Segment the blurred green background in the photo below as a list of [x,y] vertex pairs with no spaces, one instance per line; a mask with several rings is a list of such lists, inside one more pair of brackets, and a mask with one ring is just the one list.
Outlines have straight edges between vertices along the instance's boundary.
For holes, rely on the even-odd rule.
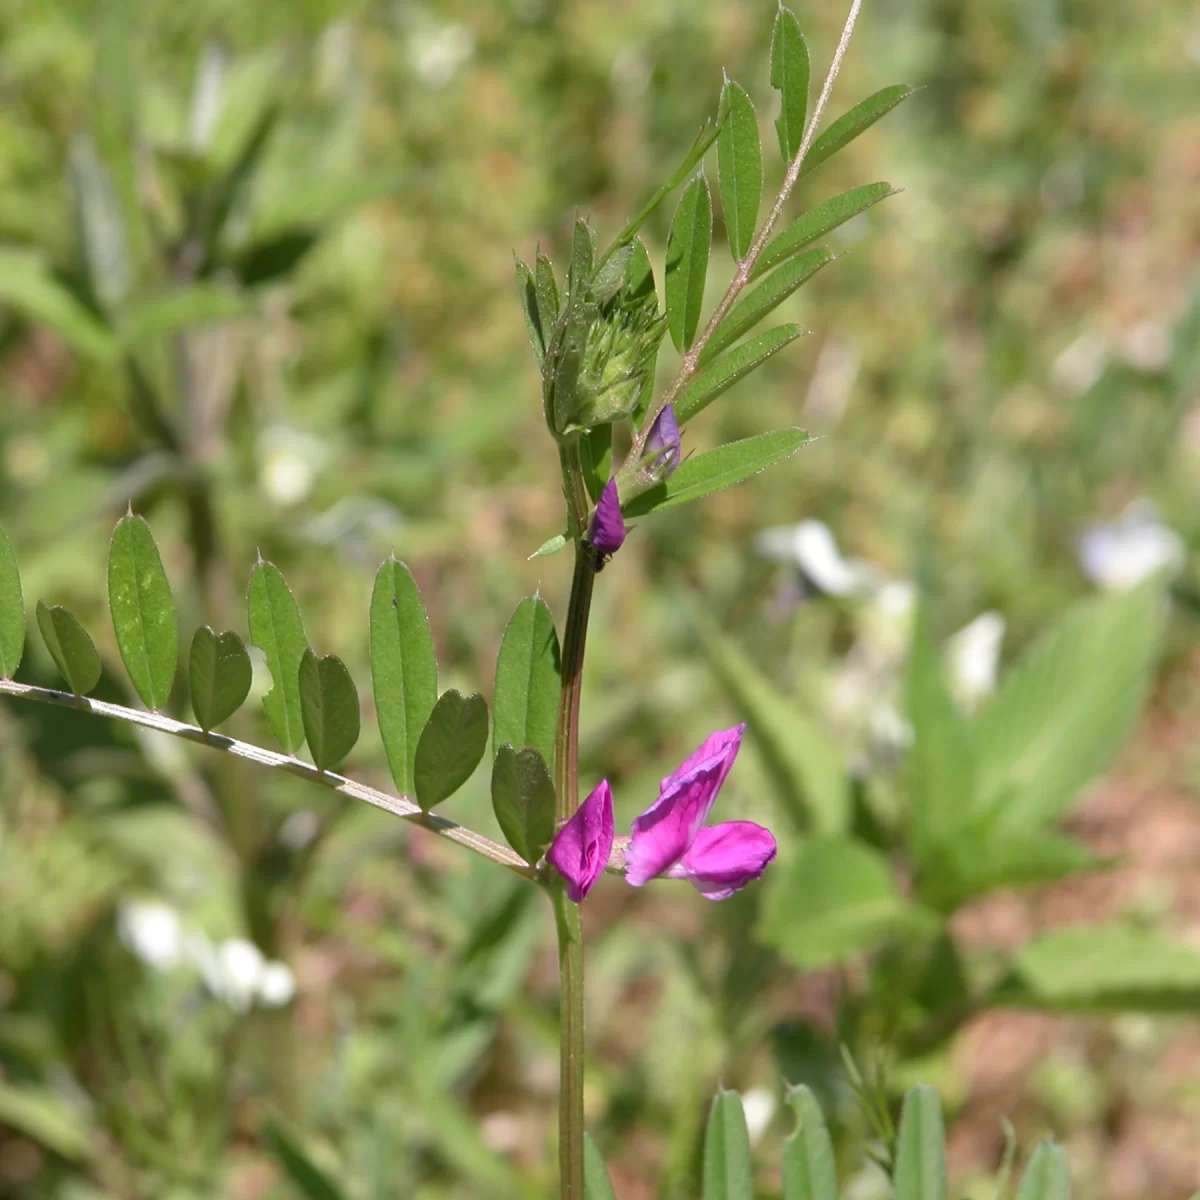
[[[566,557],[527,559],[563,522],[556,464],[515,291],[512,255],[542,247],[561,267],[576,211],[611,237],[685,151],[728,71],[752,93],[773,151],[767,64],[773,4],[714,0],[232,4],[222,0],[0,0],[0,519],[20,557],[27,596],[70,605],[113,667],[119,662],[103,602],[106,537],[130,501],[153,524],[184,624],[245,630],[244,585],[257,551],[286,571],[316,649],[341,655],[370,697],[365,608],[375,566],[392,549],[412,566],[429,606],[445,684],[489,691],[498,639],[518,597],[539,588],[561,621],[570,574]],[[708,730],[742,718],[698,649],[692,611],[701,606],[887,811],[903,780],[904,715],[895,711],[915,579],[935,595],[938,643],[988,611],[1007,663],[1076,600],[1163,563],[1175,573],[1161,670],[1131,744],[1070,819],[1071,830],[1116,867],[1048,888],[997,892],[954,913],[958,945],[983,959],[1079,919],[1126,918],[1200,947],[1200,661],[1196,649],[1200,532],[1200,18],[1185,0],[879,0],[868,4],[829,111],[898,80],[924,89],[798,189],[794,212],[856,184],[885,179],[904,190],[831,236],[839,258],[787,306],[811,333],[688,427],[689,451],[790,423],[820,436],[795,458],[739,488],[641,522],[600,583],[590,639],[583,727],[585,777],[612,779],[622,828]],[[553,931],[539,895],[430,837],[304,785],[78,714],[0,703],[0,1194],[28,1200],[319,1196],[320,1170],[346,1199],[548,1195],[557,1081]],[[717,907],[675,884],[634,892],[608,880],[589,902],[589,1118],[622,1199],[692,1196],[703,1115],[718,1082],[746,1091],[767,1188],[790,1120],[778,1110],[783,1078],[813,1083],[853,1148],[865,1136],[838,1065],[837,1042],[943,1091],[955,1180],[972,1197],[1001,1162],[1006,1115],[1024,1147],[1049,1131],[1068,1143],[1079,1196],[1183,1200],[1200,1185],[1200,1028],[1184,1016],[963,1012],[912,1047],[890,1040],[858,955],[816,971],[752,942],[759,888]],[[770,763],[749,741],[718,814],[763,820],[796,849]],[[820,72],[845,15],[834,5],[796,6]],[[379,738],[368,720],[349,773],[389,787]],[[446,811],[493,833],[483,770]],[[850,563],[780,532],[810,519],[826,523]],[[959,677],[965,704],[989,689],[987,652]],[[671,204],[643,232],[660,271]],[[39,641],[20,678],[51,684],[53,668]],[[257,703],[228,728],[269,745]],[[710,307],[729,279],[721,245],[710,273]],[[129,702],[115,671],[97,694]],[[867,1170],[853,1195],[879,1195]]]

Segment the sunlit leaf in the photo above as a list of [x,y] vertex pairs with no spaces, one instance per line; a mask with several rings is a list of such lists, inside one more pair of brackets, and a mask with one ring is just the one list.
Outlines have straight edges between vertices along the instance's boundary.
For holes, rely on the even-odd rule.
[[357,692],[348,670],[340,659],[331,654],[319,658],[309,647],[303,655],[299,670],[299,688],[303,726],[313,761],[319,769],[328,770],[342,761],[352,751],[360,732],[360,716]]
[[246,699],[252,683],[252,665],[242,640],[235,632],[227,631],[217,634],[208,626],[202,626],[194,633],[189,656],[189,687],[193,711],[201,728],[211,730],[232,715]]
[[487,708],[483,699],[478,693],[464,698],[457,690],[449,690],[438,699],[420,737],[415,755],[414,778],[416,797],[422,808],[428,811],[458,790],[472,774],[486,748],[488,732]]
[[25,318],[50,327],[79,353],[102,360],[114,358],[118,348],[114,335],[65,287],[52,276],[38,257],[30,251],[0,247],[0,303],[16,310]]
[[748,1131],[741,1096],[736,1092],[723,1089],[715,1097],[710,1114],[705,1137],[703,1165],[703,1200],[755,1200]]
[[527,746],[517,752],[510,743],[498,747],[493,765],[491,788],[493,808],[498,822],[510,846],[531,866],[537,863],[554,836],[555,812],[555,791],[546,761],[536,749]]
[[701,173],[684,190],[673,218],[668,238],[665,274],[666,309],[669,328],[674,345],[681,353],[692,346],[702,309],[712,236],[712,211],[707,181]]
[[915,89],[907,85],[894,85],[882,89],[855,106],[831,124],[812,144],[801,171],[801,177],[807,175],[843,148],[913,93]]
[[520,306],[532,348],[539,367],[544,363],[546,345],[546,334],[543,328],[534,275],[528,265],[518,257],[514,257]]
[[548,539],[528,557],[533,558],[552,555],[564,549],[568,542],[568,537],[564,534],[557,534]]
[[559,296],[551,262],[539,249],[536,256],[534,273],[535,283],[535,294],[541,330],[547,343],[559,317]]
[[575,298],[580,294],[580,290],[592,277],[595,254],[595,235],[589,223],[580,216],[576,221],[573,229],[571,262],[568,272],[568,290],[570,298]]
[[932,1087],[922,1085],[910,1089],[904,1100],[897,1138],[894,1178],[896,1200],[946,1200],[947,1188],[945,1157],[945,1133],[939,1098]]
[[789,163],[797,153],[803,137],[807,108],[810,68],[808,47],[796,18],[790,10],[782,6],[778,10],[772,34],[770,76],[771,86],[781,92],[781,112],[775,123],[783,159]]
[[1016,1200],[1070,1200],[1070,1177],[1067,1157],[1065,1149],[1048,1139],[1039,1144],[1026,1167]]
[[47,606],[44,601],[39,601],[36,610],[37,623],[46,645],[57,667],[66,680],[71,691],[80,696],[88,694],[99,682],[102,671],[100,659],[89,636],[73,615],[61,606]]
[[299,675],[300,664],[308,647],[299,608],[281,572],[272,563],[260,560],[252,570],[248,596],[248,621],[251,643],[264,652],[275,686],[263,699],[264,708],[273,732],[285,751],[293,754],[304,745],[305,735],[300,698]]
[[782,1164],[783,1178],[783,1200],[838,1200],[835,1157],[828,1129],[820,1105],[809,1087],[801,1085],[789,1089],[787,1100],[796,1113],[797,1131],[784,1143]]
[[23,656],[25,640],[25,616],[21,581],[14,551],[4,531],[0,527],[0,677],[11,678],[15,675]]
[[493,755],[506,743],[518,749],[528,746],[536,748],[547,762],[553,762],[555,734],[561,688],[559,642],[553,618],[548,607],[539,596],[524,598],[518,605],[504,633],[497,659],[493,699]]
[[603,424],[586,431],[581,435],[579,443],[580,456],[585,485],[593,503],[597,501],[612,472],[612,424]]
[[401,794],[413,794],[413,769],[418,741],[437,700],[437,660],[431,631],[420,593],[407,566],[390,556],[376,574],[370,609],[370,654],[374,697],[379,727],[393,780]]
[[70,1093],[31,1083],[0,1080],[0,1124],[33,1140],[64,1159],[76,1163],[86,1163],[95,1157],[102,1140],[91,1127],[86,1106],[70,1097]]
[[727,234],[732,254],[738,262],[744,257],[753,241],[763,186],[763,165],[756,113],[749,97],[741,87],[728,79],[723,88],[722,103],[727,106],[729,115],[718,137],[718,176]]
[[182,330],[235,319],[243,316],[251,309],[247,297],[230,287],[215,284],[197,283],[165,293],[127,309],[120,322],[119,333],[123,344],[130,345],[149,338],[171,335]]
[[111,540],[108,561],[108,592],[113,625],[122,659],[138,694],[148,708],[156,710],[163,708],[169,697],[178,664],[179,638],[176,613],[169,583],[149,526],[141,516],[128,515],[118,523]]
[[675,405],[677,419],[681,425],[695,417],[714,400],[739,382],[784,347],[806,332],[797,324],[787,324],[766,331],[747,342],[733,347],[696,374]]
[[728,444],[686,460],[669,479],[634,498],[623,508],[624,516],[632,518],[689,502],[745,480],[792,455],[809,440],[806,431],[796,429],[769,432]]
[[584,1148],[585,1200],[615,1200],[615,1196],[600,1152],[589,1134],[584,1134]]

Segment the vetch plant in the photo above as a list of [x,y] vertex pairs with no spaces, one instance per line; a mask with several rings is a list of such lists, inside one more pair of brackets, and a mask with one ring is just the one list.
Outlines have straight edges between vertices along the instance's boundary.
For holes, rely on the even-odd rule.
[[[273,683],[262,704],[279,751],[217,733],[248,697],[253,675],[241,635],[203,625],[192,634],[186,661],[194,724],[169,714],[179,705],[180,632],[172,591],[148,523],[130,509],[113,534],[108,561],[108,592],[116,647],[143,709],[89,699],[104,670],[92,638],[66,609],[38,601],[37,624],[68,689],[56,690],[15,681],[25,640],[25,608],[15,555],[0,533],[0,692],[115,718],[296,775],[425,827],[543,889],[552,902],[559,942],[561,1053],[559,1129],[560,1194],[566,1200],[604,1193],[585,1181],[596,1169],[584,1135],[584,949],[579,907],[606,871],[640,887],[657,878],[687,879],[710,900],[724,899],[762,875],[777,853],[772,832],[749,821],[705,824],[741,745],[742,726],[714,733],[670,776],[625,839],[614,835],[611,789],[604,780],[579,804],[579,717],[584,657],[595,579],[630,536],[629,522],[736,484],[795,453],[808,439],[800,428],[763,433],[688,457],[686,427],[711,404],[804,332],[791,322],[754,333],[763,320],[834,258],[813,242],[894,192],[883,182],[855,188],[784,224],[785,209],[797,184],[911,94],[908,86],[886,87],[817,133],[862,3],[854,1],[816,103],[809,112],[809,53],[793,13],[780,7],[773,29],[770,78],[781,99],[776,128],[785,174],[763,220],[764,163],[754,104],[738,83],[725,79],[716,120],[705,125],[681,164],[612,242],[602,249],[588,221],[575,221],[568,269],[559,277],[546,255],[516,266],[521,304],[541,376],[541,409],[558,457],[566,511],[565,530],[537,553],[573,547],[573,578],[561,641],[551,612],[538,596],[521,600],[500,642],[490,716],[483,695],[439,690],[436,652],[421,595],[406,565],[391,556],[378,569],[368,611],[375,716],[397,794],[384,793],[337,772],[361,734],[358,690],[342,660],[311,647],[299,606],[279,568],[260,557],[251,570],[246,617],[250,641],[263,655]],[[469,779],[489,750],[493,804],[507,847],[434,812]],[[714,310],[702,322],[713,232],[713,200],[703,162],[715,146],[720,207],[734,263],[732,276]],[[651,213],[682,186],[667,242],[661,306],[649,253],[638,235]],[[215,216],[201,204],[195,243],[201,276],[215,263],[221,244],[210,227],[233,202],[220,188]],[[681,360],[668,385],[655,395],[657,357],[668,334]],[[745,1189],[711,1190],[706,1163],[706,1197],[749,1195]],[[618,464],[614,446],[629,447]]]

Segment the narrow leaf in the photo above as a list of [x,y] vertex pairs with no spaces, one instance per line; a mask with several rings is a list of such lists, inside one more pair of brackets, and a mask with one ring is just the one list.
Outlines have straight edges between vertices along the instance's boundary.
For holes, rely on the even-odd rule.
[[546,335],[542,324],[534,275],[527,264],[515,256],[514,260],[517,277],[518,291],[521,308],[528,334],[539,368],[545,360]]
[[624,515],[631,518],[686,503],[745,480],[793,454],[809,440],[806,431],[795,429],[770,432],[728,444],[686,460],[669,479],[632,499],[623,509]]
[[568,539],[566,534],[557,534],[548,539],[528,557],[532,558],[547,556],[554,554],[565,548]]
[[785,1143],[783,1151],[783,1200],[838,1200],[835,1159],[831,1140],[820,1106],[812,1092],[807,1086],[801,1085],[790,1089],[787,1099],[797,1116],[797,1130]]
[[344,1200],[344,1194],[335,1182],[313,1162],[296,1139],[277,1121],[268,1121],[263,1128],[263,1143],[272,1156],[278,1161],[291,1183],[306,1200]]
[[540,324],[544,341],[547,345],[559,317],[559,297],[551,261],[539,250],[535,260],[535,293]]
[[491,791],[494,812],[506,839],[515,851],[530,865],[536,865],[554,836],[555,810],[555,792],[546,761],[536,749],[529,747],[516,751],[509,743],[499,747],[493,764]]
[[23,657],[25,638],[25,616],[21,583],[17,561],[12,546],[2,528],[0,528],[0,677],[13,678]]
[[786,324],[764,332],[751,340],[731,349],[696,374],[675,405],[677,419],[681,425],[692,419],[713,401],[806,331],[796,324]]
[[593,502],[597,501],[612,472],[612,424],[603,424],[587,430],[581,435],[579,443],[581,463],[586,487]]
[[786,164],[790,163],[797,153],[803,137],[807,111],[810,65],[808,48],[795,15],[788,9],[781,6],[774,25],[771,46],[770,82],[781,94],[781,112],[775,123],[782,156]]
[[122,344],[127,347],[149,338],[166,336],[186,329],[233,320],[244,316],[251,310],[247,296],[228,286],[200,283],[162,294],[127,310],[120,321],[119,331]]
[[414,768],[414,782],[417,799],[423,809],[428,811],[457,791],[472,774],[486,749],[488,729],[487,707],[481,695],[475,694],[465,698],[457,690],[449,690],[438,699],[417,744]]
[[711,202],[707,181],[702,174],[694,179],[684,191],[673,218],[668,238],[665,274],[666,308],[669,328],[674,346],[682,353],[692,346],[702,309],[712,236],[712,219]]
[[437,700],[437,659],[426,611],[416,584],[407,566],[391,556],[380,566],[373,589],[370,614],[370,654],[375,705],[379,727],[393,780],[401,794],[413,794],[413,769],[418,741]]
[[633,253],[633,243],[629,242],[622,245],[598,264],[593,276],[592,291],[594,299],[601,304],[607,304],[624,285]]
[[208,731],[220,724],[235,712],[247,698],[252,682],[252,665],[242,640],[236,633],[227,631],[217,635],[209,626],[202,626],[194,633],[189,656],[189,684],[193,711],[201,728]]
[[584,1137],[584,1150],[585,1200],[615,1200],[615,1196],[600,1152],[591,1137],[585,1132]]
[[1070,1200],[1070,1180],[1067,1156],[1064,1148],[1047,1139],[1039,1144],[1027,1165],[1016,1200]]
[[801,178],[809,174],[856,138],[913,93],[915,89],[907,85],[894,85],[882,89],[855,106],[831,124],[812,144],[801,171]]
[[559,643],[552,615],[544,601],[535,596],[523,599],[517,607],[504,633],[497,659],[493,700],[493,725],[492,746],[494,756],[505,743],[518,749],[529,746],[536,748],[547,762],[553,761],[555,733],[561,688]]
[[706,364],[756,325],[835,257],[825,248],[818,248],[798,257],[782,266],[767,279],[735,303],[706,346],[700,358],[700,364]]
[[754,1194],[748,1131],[741,1097],[737,1092],[721,1089],[714,1099],[706,1131],[703,1165],[703,1200],[754,1200]]
[[728,118],[718,138],[718,176],[728,238],[734,261],[741,261],[753,241],[763,186],[763,165],[756,113],[749,96],[737,83],[727,79],[722,94],[722,104],[728,107]]
[[894,1178],[896,1200],[945,1200],[947,1192],[945,1157],[945,1134],[939,1099],[933,1088],[922,1085],[909,1090],[905,1098],[898,1134]]
[[568,274],[568,294],[573,299],[581,295],[581,288],[591,279],[595,255],[595,238],[593,230],[584,218],[577,218],[574,226],[572,244],[572,256]]
[[77,352],[102,360],[113,359],[117,351],[117,343],[111,332],[65,287],[52,276],[39,257],[25,250],[0,248],[0,304],[9,306],[28,319],[51,327]]
[[108,561],[108,592],[113,625],[122,659],[138,694],[147,708],[160,710],[168,700],[177,668],[179,645],[177,619],[169,583],[148,524],[140,516],[128,515],[118,523],[111,540]]
[[310,648],[306,648],[299,669],[299,689],[304,730],[315,765],[322,770],[328,770],[343,760],[357,742],[360,731],[360,718],[357,692],[349,672],[340,659],[331,654],[319,658]]
[[36,619],[46,645],[56,665],[73,693],[79,696],[87,695],[99,682],[102,670],[99,657],[89,636],[72,614],[60,606],[47,606],[44,601],[38,601]]
[[831,231],[878,202],[899,193],[889,183],[879,182],[852,189],[836,196],[797,218],[768,243],[755,265],[750,279],[757,278]]
[[299,670],[307,645],[302,618],[296,602],[281,572],[272,563],[260,560],[252,570],[248,596],[248,621],[251,643],[264,652],[275,687],[262,700],[273,733],[285,751],[293,754],[303,746],[305,737],[300,699]]

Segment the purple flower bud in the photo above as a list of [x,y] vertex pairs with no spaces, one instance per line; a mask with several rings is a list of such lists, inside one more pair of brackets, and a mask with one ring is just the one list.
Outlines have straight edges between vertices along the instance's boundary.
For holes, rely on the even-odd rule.
[[609,555],[615,553],[625,541],[626,529],[622,515],[616,482],[612,478],[606,483],[592,516],[587,540],[600,555]]
[[657,484],[669,477],[679,466],[681,459],[681,434],[672,405],[667,404],[659,414],[647,435],[642,458],[642,470],[648,478]]
[[565,879],[569,899],[577,904],[583,900],[603,873],[608,863],[614,840],[614,827],[612,793],[607,780],[602,780],[557,834],[546,856],[547,860]]
[[777,847],[775,839],[767,828],[748,821],[733,821],[701,829],[674,871],[683,875],[706,897],[713,900],[725,899],[762,875],[766,867],[776,857]]

